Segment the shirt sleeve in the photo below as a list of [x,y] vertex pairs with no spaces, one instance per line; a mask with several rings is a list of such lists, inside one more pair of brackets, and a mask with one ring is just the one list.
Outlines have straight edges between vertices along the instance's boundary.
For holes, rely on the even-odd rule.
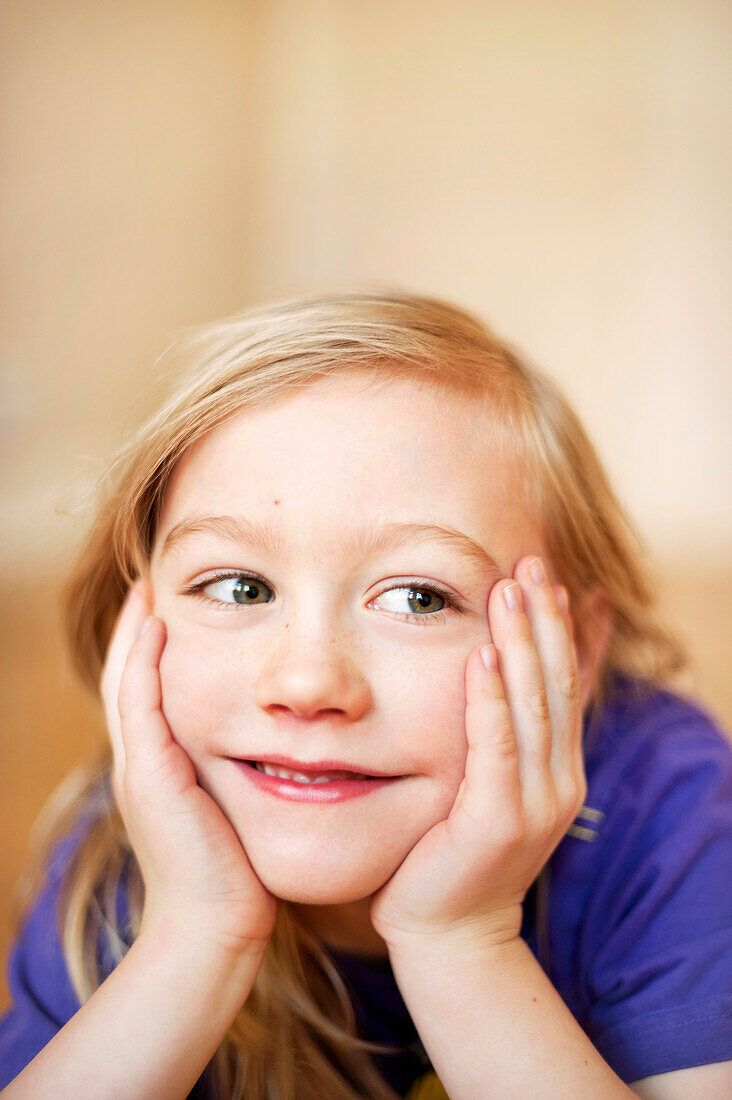
[[[47,865],[43,885],[28,909],[10,949],[6,972],[11,1004],[0,1020],[0,1090],[10,1083],[79,1010],[80,1003],[73,989],[63,953],[58,920],[58,905],[65,870],[88,825],[83,818],[54,848]],[[209,1064],[190,1093],[187,1100],[213,1100]],[[103,976],[110,974],[116,964],[107,947],[100,941],[97,946],[100,971]],[[118,918],[127,914],[124,890],[118,896]]]
[[63,954],[57,922],[57,906],[64,870],[78,837],[72,834],[57,844],[47,864],[44,882],[25,915],[9,953],[6,972],[11,1004],[0,1020],[0,1089],[6,1087],[79,1009],[80,1004],[73,990]]
[[689,708],[688,713],[635,744],[628,767],[622,772],[605,827],[605,843],[593,894],[588,904],[581,951],[586,1010],[580,1022],[602,1056],[626,1084],[653,1074],[732,1059],[732,744],[703,711]]

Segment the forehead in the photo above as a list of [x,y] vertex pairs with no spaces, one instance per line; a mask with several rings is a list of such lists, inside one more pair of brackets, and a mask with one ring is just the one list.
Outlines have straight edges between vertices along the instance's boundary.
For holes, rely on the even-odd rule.
[[396,379],[374,387],[360,372],[350,375],[324,379],[281,397],[266,407],[238,412],[190,447],[176,464],[166,492],[156,543],[175,525],[192,514],[232,514],[271,519],[282,527],[285,544],[306,547],[324,537],[337,540],[339,526],[397,521],[436,522],[457,528],[510,554],[511,543],[539,533],[525,502],[525,468],[486,403],[462,394],[446,394],[422,380]]

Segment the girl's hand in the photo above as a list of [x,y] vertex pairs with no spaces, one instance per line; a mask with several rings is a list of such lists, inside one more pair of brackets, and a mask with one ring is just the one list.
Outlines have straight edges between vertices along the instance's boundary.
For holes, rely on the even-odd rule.
[[[470,653],[466,668],[466,727],[468,746],[465,773],[449,816],[429,830],[413,848],[390,880],[373,896],[370,913],[373,926],[390,947],[418,935],[464,931],[497,944],[518,937],[522,919],[522,903],[529,888],[582,807],[587,790],[582,749],[582,705],[579,673],[570,615],[558,605],[557,592],[563,590],[532,579],[530,570],[539,559],[523,558],[514,569],[515,582],[500,581],[492,588],[488,603],[490,631],[496,646],[488,646],[498,666],[487,670],[481,659],[481,645]],[[519,600],[517,609],[510,609],[503,598],[506,590]]]
[[159,664],[166,638],[164,622],[152,617],[142,632],[152,594],[143,581],[129,591],[116,623],[100,681],[114,757],[112,784],[115,797],[146,886],[141,930],[153,929],[160,935],[207,943],[238,952],[264,950],[273,930],[279,903],[263,886],[229,820],[207,792],[199,786],[191,759],[173,737],[163,714]]

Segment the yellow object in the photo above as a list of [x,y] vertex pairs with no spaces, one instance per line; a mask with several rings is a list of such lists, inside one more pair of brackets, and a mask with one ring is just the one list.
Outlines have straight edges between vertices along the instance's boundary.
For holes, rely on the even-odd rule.
[[432,1070],[413,1083],[405,1099],[406,1100],[449,1100],[448,1096],[436,1074]]

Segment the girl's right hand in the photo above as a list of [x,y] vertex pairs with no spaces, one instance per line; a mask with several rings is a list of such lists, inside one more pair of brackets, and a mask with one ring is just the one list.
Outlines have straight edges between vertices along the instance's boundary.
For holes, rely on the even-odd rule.
[[264,951],[275,924],[279,900],[264,888],[228,818],[198,782],[192,760],[173,737],[163,713],[159,663],[166,639],[165,624],[158,618],[151,618],[145,631],[141,633],[152,597],[148,582],[138,582],[129,591],[114,628],[101,677],[101,688],[114,757],[112,783],[115,798],[143,877],[145,898],[140,934],[147,930],[197,943],[203,941],[236,953]]

